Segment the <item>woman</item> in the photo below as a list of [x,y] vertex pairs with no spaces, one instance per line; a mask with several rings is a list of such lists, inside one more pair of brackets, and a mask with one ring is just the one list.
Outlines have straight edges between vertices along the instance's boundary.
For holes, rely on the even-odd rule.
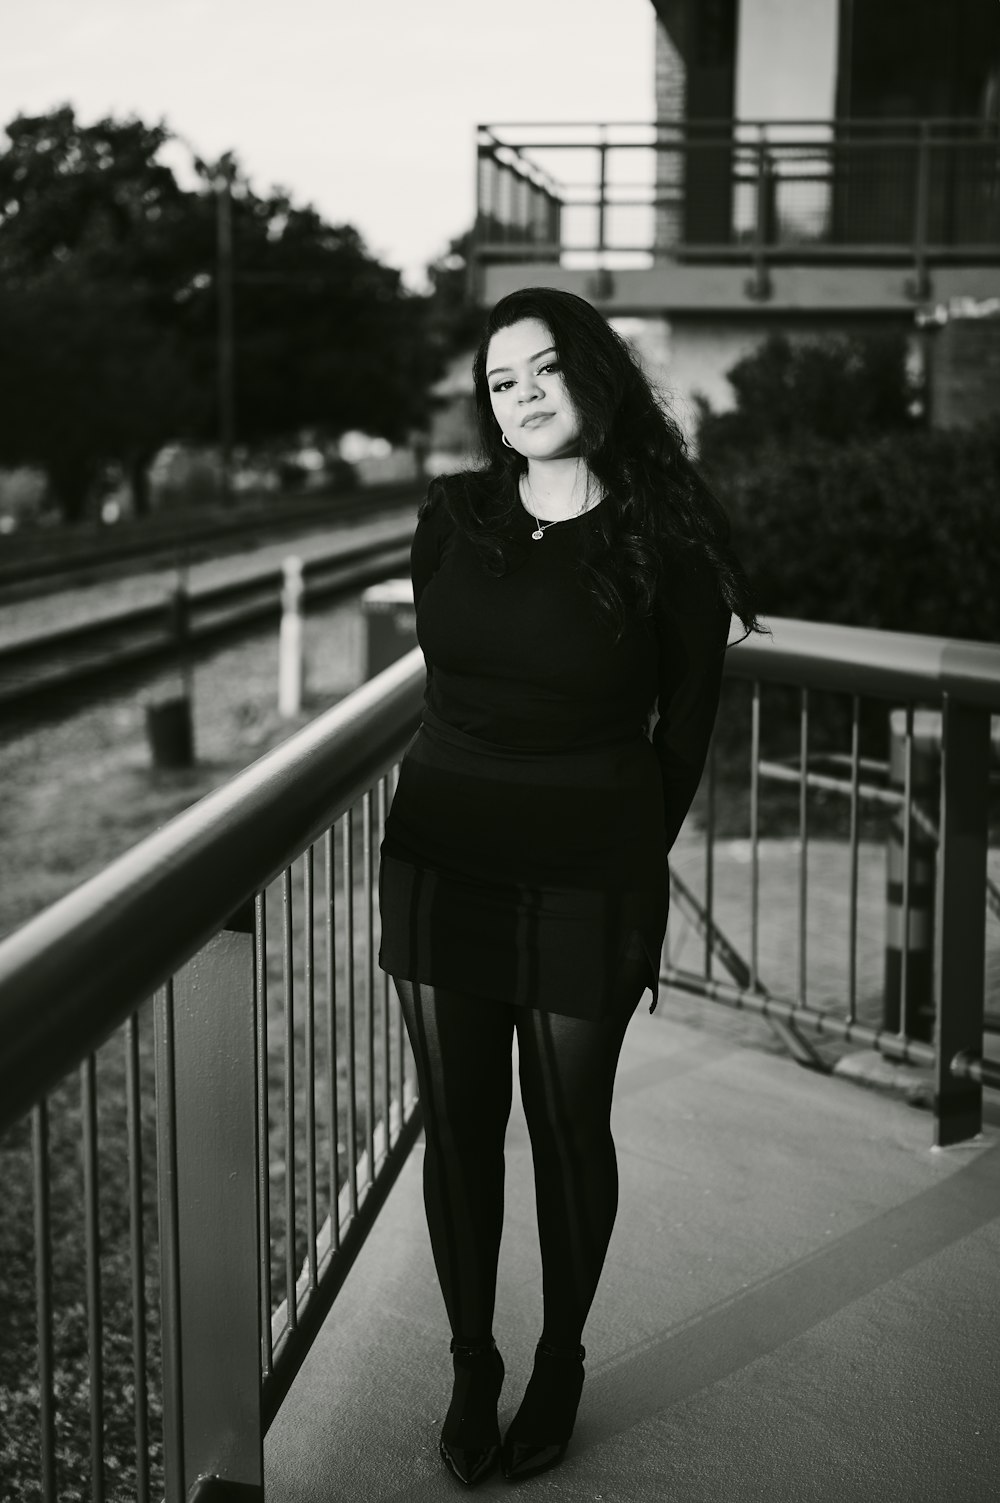
[[[382,844],[380,965],[394,978],[413,1051],[425,1120],[424,1196],[434,1259],[451,1326],[455,1384],[439,1447],[453,1475],[472,1486],[500,1464],[507,1478],[534,1476],[562,1460],[575,1422],[584,1377],[582,1336],[615,1220],[618,1181],[609,1120],[614,1076],[626,1026],[647,986],[655,1004],[668,903],[667,855],[700,781],[716,711],[731,612],[756,627],[745,576],[728,547],[725,517],[685,456],[683,439],[659,406],[626,345],[589,303],[569,293],[536,287],[512,293],[493,308],[473,366],[484,468],[433,482],[419,513],[411,554],[417,633],[428,664],[423,724],[405,753]],[[521,1092],[531,1140],[543,1274],[544,1323],[530,1382],[501,1446],[496,1414],[504,1369],[492,1332],[515,1031]]]

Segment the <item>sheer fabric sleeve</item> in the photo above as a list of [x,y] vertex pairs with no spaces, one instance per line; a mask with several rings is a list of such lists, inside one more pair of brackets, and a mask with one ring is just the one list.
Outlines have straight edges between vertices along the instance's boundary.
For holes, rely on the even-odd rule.
[[650,736],[660,764],[664,798],[666,853],[672,848],[700,783],[717,711],[731,612],[722,599],[708,565],[686,558],[674,561],[665,572],[655,623],[659,649],[657,721]]

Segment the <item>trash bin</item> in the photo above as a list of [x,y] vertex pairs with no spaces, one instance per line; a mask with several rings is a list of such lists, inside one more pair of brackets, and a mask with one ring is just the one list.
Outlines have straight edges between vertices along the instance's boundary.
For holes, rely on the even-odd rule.
[[365,621],[366,654],[365,663],[365,678],[370,679],[411,650],[417,643],[411,581],[407,578],[393,578],[367,588],[362,595],[362,608]]
[[154,767],[170,769],[188,768],[194,765],[194,740],[190,697],[186,692],[146,703],[146,727]]

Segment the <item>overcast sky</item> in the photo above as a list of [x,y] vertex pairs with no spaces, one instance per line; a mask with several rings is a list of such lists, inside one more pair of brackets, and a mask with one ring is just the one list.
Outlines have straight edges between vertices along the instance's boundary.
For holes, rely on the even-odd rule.
[[329,221],[354,223],[374,253],[418,282],[421,268],[471,223],[474,206],[474,125],[481,121],[639,121],[653,118],[654,12],[649,0],[536,0],[504,5],[475,0],[24,0],[8,0],[0,29],[0,123],[69,102],[86,125],[103,116],[136,114],[149,124],[163,118],[208,159],[231,147],[258,192],[280,184],[299,202],[312,202]]

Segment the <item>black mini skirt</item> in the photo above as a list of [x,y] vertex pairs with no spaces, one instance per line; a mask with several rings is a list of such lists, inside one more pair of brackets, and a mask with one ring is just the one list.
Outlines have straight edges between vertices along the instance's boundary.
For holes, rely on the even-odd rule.
[[422,724],[403,756],[380,851],[379,886],[381,929],[379,965],[392,976],[543,1011],[590,1019],[608,1016],[615,1006],[624,969],[644,959],[655,1008],[669,894],[660,767],[650,742],[640,733],[614,745],[541,751],[504,747],[459,731],[425,709]]

